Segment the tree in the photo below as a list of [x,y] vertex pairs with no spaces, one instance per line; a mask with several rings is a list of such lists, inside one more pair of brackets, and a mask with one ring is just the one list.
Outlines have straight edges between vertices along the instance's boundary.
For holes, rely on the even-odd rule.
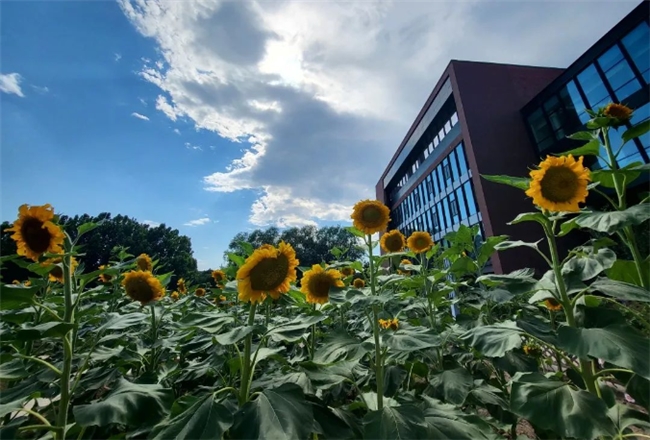
[[[110,213],[102,213],[95,217],[86,214],[72,217],[61,215],[58,222],[71,237],[76,236],[78,226],[89,222],[102,223],[97,227],[79,239],[80,251],[83,255],[78,260],[84,264],[86,272],[97,270],[99,265],[107,264],[112,256],[113,249],[117,246],[127,247],[130,253],[137,256],[141,253],[148,253],[154,260],[159,259],[159,267],[161,271],[169,272],[174,271],[174,278],[181,277],[192,279],[197,276],[197,264],[192,255],[191,241],[188,237],[181,235],[178,230],[170,228],[163,224],[155,227],[139,223],[134,219],[121,215],[112,217]],[[2,225],[0,253],[4,256],[14,254],[16,250],[15,242],[4,230],[12,225],[5,221]],[[24,279],[29,273],[10,262],[5,265],[2,273],[4,282],[10,282],[14,279]]]
[[246,255],[241,243],[248,243],[255,249],[264,244],[278,245],[279,241],[284,241],[292,245],[300,262],[300,266],[309,267],[314,264],[332,261],[336,257],[330,252],[335,247],[343,251],[347,251],[344,258],[348,260],[355,260],[361,258],[363,251],[357,247],[356,238],[342,226],[331,226],[320,228],[313,226],[292,227],[280,232],[278,228],[272,227],[263,230],[257,229],[249,233],[241,232],[235,235],[229,244],[228,248],[224,254],[225,263],[230,267],[235,266],[228,258],[229,252],[242,256]]

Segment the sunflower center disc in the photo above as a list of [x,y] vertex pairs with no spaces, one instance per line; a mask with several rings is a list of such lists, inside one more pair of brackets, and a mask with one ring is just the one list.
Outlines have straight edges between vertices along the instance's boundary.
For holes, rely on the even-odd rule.
[[551,167],[546,172],[540,183],[542,196],[552,202],[559,203],[568,202],[577,194],[578,186],[578,177],[572,170],[566,167]]
[[48,229],[43,227],[44,225],[42,221],[36,218],[27,218],[23,223],[21,229],[21,234],[28,247],[33,251],[37,253],[44,253],[49,247],[51,239],[52,238]]
[[381,217],[381,213],[379,209],[373,206],[369,206],[364,209],[362,213],[362,217],[364,221],[371,222],[375,222],[379,221]]
[[289,268],[289,262],[286,256],[281,254],[276,258],[266,258],[259,262],[250,272],[251,286],[253,290],[261,291],[265,292],[275,290],[284,281],[288,274]]
[[308,288],[312,295],[319,298],[328,297],[331,284],[331,280],[329,276],[325,273],[321,273],[311,279]]
[[386,241],[386,247],[387,247],[389,251],[394,252],[399,251],[402,247],[403,245],[401,237],[397,236],[391,236],[393,237],[389,237]]

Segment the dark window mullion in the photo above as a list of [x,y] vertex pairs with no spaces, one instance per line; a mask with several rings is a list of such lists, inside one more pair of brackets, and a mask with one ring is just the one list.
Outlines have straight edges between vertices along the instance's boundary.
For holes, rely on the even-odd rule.
[[594,61],[593,65],[594,64],[596,71],[600,77],[602,82],[608,93],[611,101],[613,102],[615,99],[615,93],[610,84],[606,76],[599,63],[600,62]]
[[628,64],[632,70],[636,79],[640,81],[641,84],[647,84],[642,74],[637,67],[636,64],[631,57],[625,46],[619,42],[618,46],[622,53],[624,59]]

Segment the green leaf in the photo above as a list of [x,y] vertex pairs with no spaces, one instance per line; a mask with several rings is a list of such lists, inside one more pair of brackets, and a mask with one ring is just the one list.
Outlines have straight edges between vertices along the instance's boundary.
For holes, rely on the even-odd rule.
[[396,365],[389,365],[384,367],[384,396],[394,396],[397,392],[408,374],[404,367]]
[[430,385],[433,389],[437,397],[443,397],[446,402],[458,405],[462,405],[470,392],[474,385],[473,376],[464,368],[460,367],[452,370],[446,370],[441,373],[432,376],[430,380]]
[[322,364],[330,364],[340,360],[352,360],[359,359],[367,353],[367,349],[363,347],[360,340],[342,331],[334,331],[327,336],[320,347],[317,348],[314,358],[314,362]]
[[[612,267],[605,272],[610,279],[636,285],[637,286],[642,286],[641,281],[634,261],[617,259],[614,263]],[[650,279],[650,268],[648,264],[644,263],[642,266],[643,273],[646,279]]]
[[426,422],[422,410],[416,406],[412,405],[406,405],[393,407],[386,406],[381,410],[368,412],[364,418],[364,438],[376,440],[383,439],[387,440],[404,439],[428,439]]
[[477,416],[465,414],[454,406],[449,404],[444,404],[435,399],[431,398],[427,396],[423,396],[426,406],[424,414],[427,423],[428,439],[478,440],[486,440],[496,438],[492,432],[491,427],[483,420]]
[[194,327],[198,328],[208,333],[212,334],[220,332],[224,326],[235,321],[232,316],[223,314],[218,312],[194,312],[196,313],[191,313],[184,317],[179,323],[183,328],[190,329]]
[[617,433],[622,436],[616,438],[624,438],[622,434],[631,434],[635,431],[629,429],[632,425],[648,432],[650,425],[647,413],[644,413],[631,408],[629,406],[617,403],[609,409],[608,414],[609,418],[613,421],[617,428]]
[[519,214],[516,218],[507,224],[512,225],[524,222],[534,221],[543,225],[544,224],[548,223],[548,219],[540,212],[529,212],[527,213],[523,213]]
[[575,221],[579,226],[601,232],[611,234],[627,226],[638,225],[650,219],[650,203],[642,203],[644,204],[635,205],[623,211],[599,212],[583,213],[576,217]]
[[227,332],[220,334],[214,336],[215,340],[222,345],[230,345],[238,342],[243,339],[254,331],[256,327],[254,326],[241,326],[233,329]]
[[233,417],[230,411],[222,404],[216,401],[213,394],[209,394],[200,399],[188,409],[170,420],[166,420],[159,424],[154,428],[150,437],[155,440],[174,439],[194,439],[198,440],[202,439],[209,440],[222,438],[223,434],[233,425]]
[[596,117],[586,122],[586,127],[589,129],[596,129],[604,127],[609,125],[610,123],[610,118],[606,117]]
[[577,132],[567,136],[567,138],[575,140],[583,140],[590,141],[598,138],[591,132],[589,131],[580,131],[578,132]]
[[228,258],[238,266],[236,267],[240,267],[245,263],[245,259],[241,256],[235,253],[229,252],[231,253],[227,253]]
[[21,360],[14,360],[10,362],[4,362],[0,363],[0,380],[4,380],[9,381],[20,379],[29,376],[30,373],[27,370],[24,364]]
[[136,312],[127,314],[123,314],[111,312],[106,314],[107,318],[106,322],[97,329],[97,333],[108,330],[121,330],[141,324],[150,316],[144,313]]
[[168,413],[174,399],[172,390],[164,388],[157,384],[136,384],[120,378],[115,389],[102,401],[84,405],[74,405],[73,410],[75,422],[81,426],[106,426],[110,424],[118,424],[136,427],[157,423]]
[[507,401],[503,398],[503,393],[500,389],[490,385],[484,384],[472,390],[470,394],[480,402],[486,404],[495,405],[505,410],[509,411],[509,405]]
[[34,326],[30,324],[23,324],[20,329],[16,333],[16,340],[26,341],[37,340],[50,337],[60,337],[72,330],[75,326],[75,324],[56,321],[45,323]]
[[515,177],[503,175],[482,175],[480,176],[489,181],[496,183],[508,185],[522,190],[528,190],[530,183],[530,178],[519,177]]
[[606,278],[599,278],[591,284],[589,290],[592,292],[598,291],[606,295],[622,300],[627,301],[650,302],[650,292],[644,288],[631,284]]
[[537,281],[534,277],[534,269],[525,268],[514,271],[508,274],[498,275],[485,275],[478,277],[476,281],[491,287],[499,286],[505,288],[512,293],[515,294],[527,293],[536,285]]
[[460,337],[485,356],[490,357],[502,357],[507,352],[521,346],[521,336],[523,331],[516,326],[515,322],[508,320],[498,324],[476,327],[466,332]]
[[329,389],[341,383],[347,379],[353,379],[352,371],[358,364],[358,360],[353,361],[341,361],[331,364],[318,364],[310,361],[301,363],[300,366],[302,368],[314,387],[318,389]]
[[40,288],[39,286],[34,286],[26,287],[18,285],[3,285],[0,304],[0,310],[7,310],[18,309],[26,307],[30,304],[35,294]]
[[[586,144],[571,150],[560,153],[554,154],[557,156],[565,156],[570,154],[577,157],[580,156],[591,155],[596,156],[599,154],[601,145],[599,139],[595,139],[594,140],[592,136]],[[586,131],[581,133],[587,133]]]
[[271,339],[277,341],[295,342],[303,336],[309,327],[326,319],[327,319],[327,315],[319,313],[314,315],[300,315],[288,323],[279,325],[268,330],[266,334]]
[[604,360],[620,367],[629,369],[646,379],[650,379],[650,358],[647,353],[650,345],[650,340],[633,328],[627,325],[610,325],[603,328],[585,328],[561,327],[558,332],[558,346],[569,353],[582,358],[592,357]]
[[253,400],[248,402],[235,416],[235,423],[230,432],[232,438],[253,439],[304,439],[310,435],[314,421],[311,405],[306,401],[302,389],[296,385],[287,383],[273,389],[265,389]]
[[391,332],[383,333],[383,346],[388,347],[391,351],[398,352],[412,352],[440,346],[440,339],[436,332],[431,329],[421,328],[415,329],[411,328],[407,328]]
[[365,237],[365,235],[363,232],[352,226],[348,227],[345,227],[346,230],[355,236],[360,237]]
[[634,398],[637,404],[643,407],[646,411],[650,409],[650,381],[647,380],[636,374],[628,380],[625,388],[627,393]]
[[650,120],[645,120],[633,126],[624,132],[621,137],[624,144],[631,140],[639,137],[646,133],[650,130]]
[[601,435],[613,435],[615,429],[612,422],[607,416],[607,407],[604,401],[589,392],[576,389],[559,380],[551,380],[538,373],[518,373],[513,377],[510,403],[512,411],[540,428],[553,431],[557,436],[584,439],[594,439]]
[[529,247],[534,249],[538,249],[538,245],[542,240],[535,242],[526,242],[519,240],[515,241],[504,241],[496,245],[495,249],[499,251],[520,247],[524,246]]
[[625,168],[615,170],[607,169],[596,170],[591,173],[592,182],[597,183],[606,188],[616,188],[616,182],[621,186],[623,186],[625,180],[625,185],[628,185],[635,181],[640,175],[640,171],[630,169],[626,166]]
[[81,225],[77,228],[77,239],[86,233],[91,231],[98,227],[103,223],[105,222],[101,221],[98,221],[100,222],[88,222]]
[[564,277],[568,276],[575,277],[582,281],[586,281],[595,277],[607,269],[611,268],[616,260],[616,255],[611,249],[605,248],[600,248],[596,254],[590,254],[574,256],[567,261],[562,267],[562,273]]
[[[353,430],[347,420],[352,419],[353,415],[345,412],[339,409],[331,408],[320,402],[312,402],[311,402],[315,423],[314,431],[318,434],[328,439],[348,439],[354,436]],[[342,413],[346,415],[346,418],[341,417]]]

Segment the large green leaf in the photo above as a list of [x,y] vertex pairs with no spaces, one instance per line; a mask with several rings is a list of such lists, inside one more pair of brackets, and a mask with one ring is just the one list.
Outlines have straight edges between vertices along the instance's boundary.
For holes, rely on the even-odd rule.
[[314,423],[312,407],[305,399],[303,392],[297,385],[288,383],[273,389],[265,389],[253,400],[245,404],[243,408],[235,415],[235,424],[231,430],[231,438],[254,439],[266,439],[270,440],[283,439],[304,439],[310,434]]
[[41,287],[35,286],[27,287],[20,285],[2,285],[2,289],[0,305],[0,310],[5,310],[18,309],[26,307],[30,304],[35,294]]
[[358,360],[352,361],[341,361],[331,364],[318,364],[310,361],[301,363],[300,365],[315,388],[322,389],[328,389],[348,379],[354,378],[352,372],[358,364]]
[[279,325],[268,330],[266,334],[271,339],[277,341],[295,342],[305,334],[308,328],[315,324],[327,319],[327,315],[319,313],[318,314],[309,316],[310,315],[301,315],[297,317],[289,323]]
[[600,278],[595,281],[589,286],[589,290],[592,292],[598,291],[606,295],[622,300],[627,301],[650,302],[650,292],[644,288],[631,284],[606,278]]
[[498,275],[497,274],[485,275],[478,277],[476,281],[491,287],[501,286],[505,288],[513,294],[520,294],[530,292],[538,281],[534,277],[534,269],[525,268],[514,271],[508,274]]
[[429,348],[435,347],[440,345],[440,339],[434,330],[423,328],[406,328],[391,332],[383,333],[383,346],[387,347],[391,350],[397,352],[410,352],[422,350]]
[[538,245],[542,240],[535,242],[526,242],[519,240],[515,241],[503,241],[496,245],[495,249],[499,251],[520,247],[527,247],[532,248],[538,250]]
[[408,374],[404,367],[397,365],[389,365],[384,367],[384,396],[394,396],[397,392],[401,386],[404,380]]
[[50,337],[60,337],[64,335],[74,328],[75,324],[56,321],[36,325],[24,324],[21,327],[16,333],[15,339],[23,341],[37,340]]
[[504,321],[504,322],[492,325],[475,327],[467,332],[460,337],[485,356],[490,357],[502,357],[507,352],[521,346],[521,338],[523,331],[512,321]]
[[213,312],[196,312],[188,315],[180,321],[180,325],[185,329],[198,328],[208,333],[212,334],[220,332],[224,326],[234,321],[233,317],[229,315],[224,315],[223,313]]
[[650,120],[645,120],[633,126],[624,132],[621,137],[624,143],[625,143],[633,139],[641,136],[646,133],[650,130]]
[[223,434],[230,428],[233,423],[233,417],[230,411],[222,404],[216,401],[213,394],[209,394],[200,399],[188,409],[170,420],[166,420],[157,425],[153,430],[150,438],[157,440],[172,439],[194,439],[198,440],[203,439],[209,440],[222,438]]
[[643,429],[647,432],[650,428],[650,424],[647,413],[640,412],[625,405],[618,403],[609,409],[608,414],[609,418],[613,421],[616,427],[617,433],[620,437],[615,438],[622,438],[626,434],[633,434],[636,432],[630,429],[631,425]]
[[548,223],[548,220],[544,214],[540,212],[529,212],[527,213],[522,213],[518,215],[515,219],[508,223],[510,225],[518,224],[519,223],[533,221],[542,224]]
[[650,340],[628,325],[610,325],[604,328],[583,328],[561,327],[558,332],[558,346],[569,353],[582,358],[592,357],[602,359],[613,364],[633,371],[646,379],[650,379],[650,358],[647,353],[650,346]]
[[44,386],[34,378],[30,379],[22,381],[12,388],[3,390],[0,396],[0,417],[4,417],[6,415],[23,407],[23,405],[27,400],[39,397]]
[[599,139],[592,139],[588,142],[581,146],[571,150],[564,152],[556,154],[559,155],[567,155],[571,154],[575,156],[579,156],[592,155],[596,156],[599,154],[601,145]]
[[314,362],[322,364],[330,364],[343,359],[347,360],[358,359],[365,355],[367,351],[358,339],[342,331],[334,331],[325,338],[323,345],[317,348],[314,358]]
[[137,312],[135,313],[124,314],[116,313],[106,313],[108,320],[97,329],[98,333],[107,330],[123,330],[143,323],[149,316],[148,314]]
[[115,389],[102,401],[73,407],[73,411],[76,423],[82,426],[106,426],[110,424],[118,424],[130,426],[140,426],[157,423],[168,413],[174,399],[172,390],[164,388],[157,384],[136,384],[120,378]]
[[561,381],[548,379],[539,373],[518,373],[513,377],[510,403],[512,411],[540,428],[553,431],[557,436],[584,439],[594,439],[601,435],[612,435],[615,430],[613,423],[607,416],[607,407],[604,401],[586,391],[576,389]]
[[480,175],[485,179],[492,182],[502,184],[508,185],[522,190],[528,190],[530,183],[530,178],[519,177],[515,177],[504,175]]
[[[636,265],[634,261],[617,259],[611,268],[606,271],[606,275],[611,279],[640,286],[642,285]],[[642,266],[642,273],[645,279],[650,279],[650,265],[645,262]]]
[[582,281],[586,281],[595,277],[613,265],[616,260],[616,255],[611,249],[605,248],[600,248],[596,254],[586,254],[572,257],[562,266],[562,274]]
[[460,367],[452,370],[446,370],[441,373],[432,376],[430,380],[430,385],[434,391],[436,397],[442,397],[446,402],[458,405],[462,405],[473,387],[474,386],[473,377],[465,368]]
[[468,415],[458,410],[454,405],[441,403],[436,399],[424,396],[424,400],[427,407],[424,413],[425,419],[427,423],[428,439],[478,440],[486,440],[496,438],[488,424],[478,416]]
[[583,213],[576,217],[575,221],[579,226],[601,232],[611,234],[627,226],[638,225],[650,219],[650,203],[643,203],[631,207],[621,211]]
[[238,342],[253,332],[257,328],[254,326],[241,326],[230,330],[230,331],[220,334],[214,336],[215,340],[222,345],[230,345]]
[[392,407],[386,406],[381,410],[368,412],[364,418],[364,438],[375,440],[383,439],[387,440],[404,439],[428,439],[426,422],[422,410],[416,406],[412,405],[405,405]]

